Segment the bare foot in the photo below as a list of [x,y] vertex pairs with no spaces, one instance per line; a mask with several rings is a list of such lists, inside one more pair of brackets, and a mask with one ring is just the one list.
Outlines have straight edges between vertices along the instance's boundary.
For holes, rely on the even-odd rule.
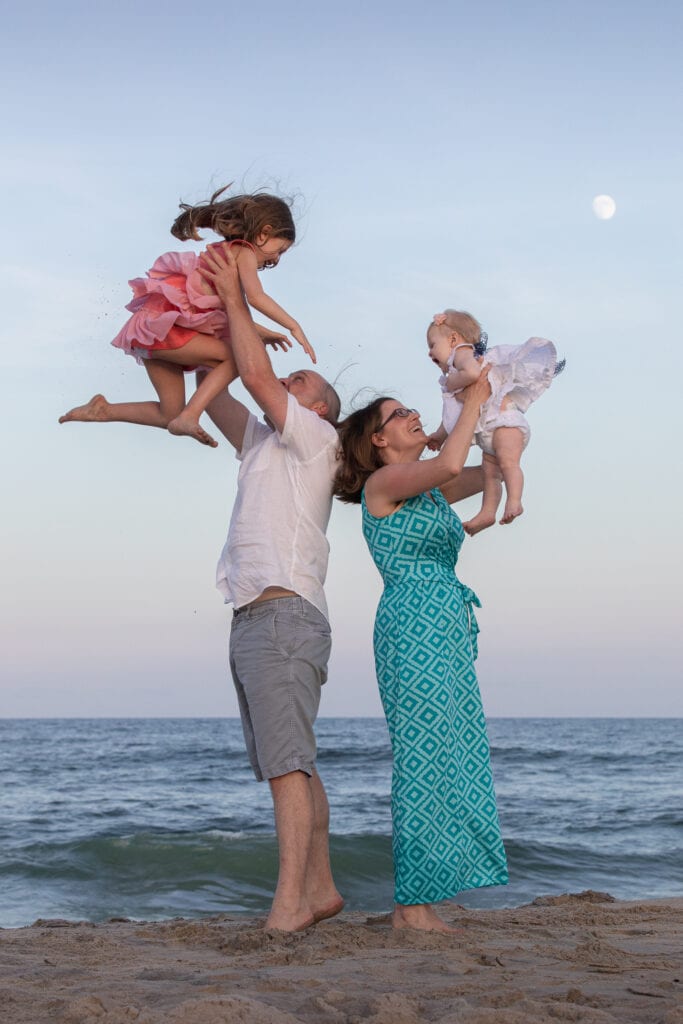
[[416,905],[406,905],[396,904],[392,917],[392,926],[396,929],[410,929],[432,931],[448,934],[463,934],[463,930],[449,925],[439,916],[430,904]]
[[108,416],[109,404],[103,395],[97,394],[91,398],[89,402],[81,406],[75,407],[59,418],[59,423],[72,422],[70,421],[83,422],[104,422],[108,420]]
[[521,502],[507,502],[505,507],[503,516],[500,521],[500,524],[506,525],[512,522],[512,521],[523,513],[523,508]]
[[316,918],[309,913],[303,914],[289,914],[281,912],[274,912],[272,909],[264,925],[265,930],[271,930],[289,932],[303,931],[312,926],[316,923]]
[[328,919],[337,915],[343,909],[345,902],[343,898],[337,892],[336,899],[333,900],[313,911],[315,923]]
[[463,523],[463,528],[469,536],[474,536],[479,532],[494,525],[495,521],[495,515],[491,515],[481,512],[469,521]]
[[217,447],[217,443],[199,424],[197,420],[181,412],[179,415],[169,422],[167,428],[170,433],[177,436],[189,436],[210,447]]

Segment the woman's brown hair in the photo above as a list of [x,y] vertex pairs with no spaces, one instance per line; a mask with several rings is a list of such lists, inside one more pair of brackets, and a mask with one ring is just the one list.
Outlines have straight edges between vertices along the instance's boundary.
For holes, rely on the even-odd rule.
[[297,236],[289,202],[281,198],[262,192],[233,196],[219,201],[219,197],[228,189],[229,185],[216,191],[208,201],[195,205],[180,203],[181,213],[171,226],[171,233],[181,240],[201,240],[198,229],[207,227],[228,241],[241,240],[253,243],[267,226],[270,230],[270,236],[293,242]]
[[372,442],[372,437],[378,430],[382,422],[381,408],[383,403],[391,399],[387,396],[380,396],[364,407],[352,413],[338,425],[340,449],[337,457],[340,464],[335,476],[333,493],[342,501],[348,503],[360,503],[362,490],[369,476],[384,465],[378,448]]

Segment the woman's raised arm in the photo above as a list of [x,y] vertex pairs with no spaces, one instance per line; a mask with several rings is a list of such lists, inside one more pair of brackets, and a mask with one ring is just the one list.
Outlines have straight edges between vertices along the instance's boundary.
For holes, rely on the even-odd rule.
[[436,487],[441,487],[450,482],[461,473],[471,445],[474,432],[481,408],[491,393],[488,381],[488,371],[485,367],[479,378],[463,392],[463,409],[456,425],[444,443],[438,455],[429,460],[389,464],[375,471],[369,478],[365,487],[365,499],[368,510],[373,516],[381,517],[390,514],[400,502]]

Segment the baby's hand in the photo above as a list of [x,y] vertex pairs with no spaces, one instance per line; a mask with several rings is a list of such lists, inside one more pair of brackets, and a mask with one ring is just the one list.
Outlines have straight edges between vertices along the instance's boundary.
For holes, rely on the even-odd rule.
[[317,362],[315,351],[309,342],[300,326],[296,323],[295,327],[291,328],[290,332],[295,339],[303,348],[306,353],[311,359],[314,364]]
[[443,443],[443,438],[438,431],[428,436],[427,441],[427,448],[432,451],[439,451]]

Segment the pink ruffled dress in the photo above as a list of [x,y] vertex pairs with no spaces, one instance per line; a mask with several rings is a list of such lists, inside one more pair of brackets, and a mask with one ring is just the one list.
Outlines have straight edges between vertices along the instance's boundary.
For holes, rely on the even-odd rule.
[[[126,307],[132,315],[111,343],[134,357],[140,363],[154,351],[181,348],[197,333],[209,334],[224,340],[229,339],[228,320],[217,295],[206,292],[206,284],[197,269],[200,255],[189,252],[182,253],[171,252],[160,255],[144,278],[137,278],[129,281],[134,297]],[[195,367],[182,367],[188,371]]]

